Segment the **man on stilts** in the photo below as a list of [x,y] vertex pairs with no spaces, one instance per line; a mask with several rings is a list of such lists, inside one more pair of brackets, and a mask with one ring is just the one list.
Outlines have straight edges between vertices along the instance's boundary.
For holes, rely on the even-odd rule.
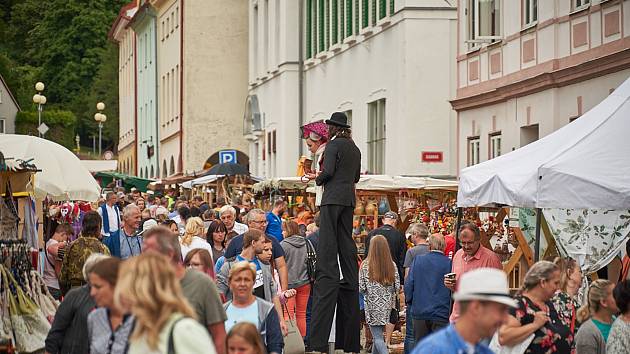
[[314,285],[310,343],[312,351],[328,352],[328,338],[331,328],[335,308],[337,304],[336,329],[336,348],[355,353],[360,352],[360,320],[358,286],[358,269],[357,248],[352,236],[353,211],[356,203],[355,186],[360,177],[361,155],[360,151],[351,138],[351,131],[344,113],[336,112],[325,122],[328,126],[330,140],[325,149],[322,170],[316,179],[316,185],[324,187],[320,211],[320,238],[317,251],[316,280]]

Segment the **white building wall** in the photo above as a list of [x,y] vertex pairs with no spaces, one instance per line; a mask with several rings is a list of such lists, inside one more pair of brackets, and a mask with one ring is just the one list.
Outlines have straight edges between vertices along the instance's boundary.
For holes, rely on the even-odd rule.
[[159,4],[157,17],[158,35],[157,41],[158,71],[157,75],[158,85],[158,113],[160,145],[159,160],[161,177],[169,176],[178,172],[178,161],[181,155],[180,147],[181,99],[180,93],[181,87],[180,69],[181,65],[181,27],[180,0],[169,0]]
[[[306,61],[304,77],[304,123],[329,118],[334,111],[352,111],[353,137],[362,152],[362,169],[367,172],[368,103],[386,98],[386,141],[385,174],[441,175],[455,175],[455,114],[447,100],[455,95],[457,78],[455,62],[457,21],[455,9],[443,2],[395,1],[395,15],[368,28],[373,34],[363,31],[356,38],[356,43],[349,42],[337,46],[339,51],[326,51]],[[261,113],[264,117],[264,137],[269,130],[277,129],[277,155],[275,159],[267,151],[263,162],[263,138],[250,141],[250,150],[254,151],[257,143],[259,155],[253,173],[266,176],[294,175],[300,153],[299,110],[298,104],[299,80],[296,67],[274,74],[274,63],[261,45],[270,41],[273,47],[274,39],[265,38],[264,31],[269,22],[262,17],[270,13],[270,23],[276,23],[273,9],[277,1],[250,1],[250,94],[258,95]],[[287,52],[297,63],[297,17],[297,3],[293,8],[285,7],[288,15],[281,18],[279,24],[290,19],[295,22],[291,25],[280,25],[280,37],[292,35],[290,40],[280,40],[288,49],[280,51],[280,58]],[[421,163],[421,151],[443,152],[443,163]],[[303,153],[308,154],[304,146]]]

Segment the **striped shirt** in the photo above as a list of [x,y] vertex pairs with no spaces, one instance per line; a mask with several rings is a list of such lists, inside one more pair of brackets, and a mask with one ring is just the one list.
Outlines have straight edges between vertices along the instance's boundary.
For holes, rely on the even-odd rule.
[[130,335],[133,330],[135,321],[133,316],[129,315],[125,315],[122,322],[115,331],[112,330],[109,319],[109,310],[105,308],[97,308],[88,315],[88,335],[91,354],[121,354],[127,352],[128,342]]

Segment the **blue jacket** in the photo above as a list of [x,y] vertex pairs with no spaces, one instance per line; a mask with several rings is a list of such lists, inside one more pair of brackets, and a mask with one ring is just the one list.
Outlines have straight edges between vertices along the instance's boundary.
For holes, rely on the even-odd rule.
[[[257,297],[256,300],[258,303],[258,317],[259,323],[257,327],[264,342],[268,353],[282,353],[284,342],[283,335],[280,326],[280,320],[277,312],[274,307],[273,303],[264,300]],[[224,308],[226,311],[228,307],[233,301],[229,301],[224,304]]]
[[408,305],[411,304],[411,315],[413,319],[419,320],[448,321],[451,295],[450,290],[445,287],[443,283],[443,276],[451,271],[451,260],[440,252],[431,251],[427,254],[421,255],[415,257],[404,285],[405,300]]

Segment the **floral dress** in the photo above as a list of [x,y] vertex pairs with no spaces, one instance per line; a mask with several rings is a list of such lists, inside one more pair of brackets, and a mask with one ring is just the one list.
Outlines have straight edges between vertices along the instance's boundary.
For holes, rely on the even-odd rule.
[[[570,327],[563,322],[550,300],[546,304],[549,310],[548,314],[550,319],[546,324],[534,333],[534,339],[525,352],[527,354],[533,354],[570,353],[573,346],[574,337],[570,332]],[[520,295],[515,298],[519,306],[510,310],[510,314],[516,318],[523,326],[534,322],[534,313],[542,310],[533,303],[530,299],[525,296]]]
[[564,292],[557,292],[555,296],[550,300],[563,323],[571,329],[572,323],[574,331],[570,334],[576,334],[580,324],[577,318],[577,311],[580,307],[580,305],[576,298],[571,296]]

